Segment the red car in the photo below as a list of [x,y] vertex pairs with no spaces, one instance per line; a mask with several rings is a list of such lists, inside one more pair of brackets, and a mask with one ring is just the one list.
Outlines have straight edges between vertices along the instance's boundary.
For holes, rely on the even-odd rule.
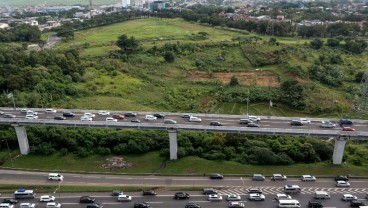
[[114,114],[113,113],[112,118],[117,119],[123,119],[126,117],[124,115],[118,114]]
[[343,126],[342,131],[355,131],[355,129],[350,127],[344,127]]

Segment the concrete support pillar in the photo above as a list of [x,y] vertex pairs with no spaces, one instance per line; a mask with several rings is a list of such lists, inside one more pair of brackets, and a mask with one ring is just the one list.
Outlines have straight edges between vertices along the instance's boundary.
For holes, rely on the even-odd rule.
[[29,154],[30,150],[27,135],[26,130],[24,126],[20,126],[17,124],[12,124],[12,125],[15,129],[19,145],[20,151],[22,155],[26,155]]
[[344,148],[346,143],[348,139],[348,137],[337,137],[336,139],[335,137],[335,142],[333,154],[333,164],[342,164],[342,161],[344,152]]
[[177,129],[168,129],[169,136],[170,152],[170,160],[177,160],[177,145],[178,147],[177,142]]

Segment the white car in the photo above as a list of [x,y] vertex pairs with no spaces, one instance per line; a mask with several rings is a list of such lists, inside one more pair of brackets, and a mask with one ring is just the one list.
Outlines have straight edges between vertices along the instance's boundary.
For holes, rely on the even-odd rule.
[[304,181],[316,181],[316,180],[315,176],[307,175],[302,175],[301,180]]
[[343,194],[342,199],[344,201],[350,201],[357,200],[357,196],[355,196],[351,194]]
[[33,111],[31,110],[27,110],[26,114],[29,115],[38,115],[38,112]]
[[55,201],[55,197],[50,195],[42,195],[40,198],[40,202],[51,202]]
[[49,109],[45,109],[45,113],[54,113],[58,112],[54,109],[50,108]]
[[214,194],[210,194],[212,195],[208,195],[208,201],[222,201],[222,196],[220,195]]
[[87,113],[89,112],[83,114],[85,115],[82,116],[94,118],[95,116],[95,114],[91,113]]
[[240,201],[241,200],[241,196],[236,194],[231,194],[227,195],[227,196],[226,200],[229,201]]
[[106,116],[110,115],[110,112],[106,111],[100,111],[97,113],[101,116]]
[[335,128],[336,126],[337,125],[329,121],[322,121],[320,127],[323,128]]
[[259,117],[255,116],[248,116],[248,119],[254,122],[259,122],[261,119]]
[[197,117],[192,116],[189,118],[189,122],[200,122],[203,120]]
[[0,207],[9,208],[14,208],[14,205],[9,203],[0,203]]
[[336,181],[336,186],[339,187],[350,187],[350,183],[346,181]]
[[152,115],[146,115],[145,118],[145,120],[150,121],[156,121],[157,119],[158,118]]
[[240,202],[230,202],[229,204],[229,208],[244,208],[245,207],[244,203]]
[[36,206],[36,204],[32,203],[21,203],[20,206],[20,208],[35,208]]
[[92,117],[84,116],[83,116],[79,119],[82,121],[93,121]]
[[38,119],[38,116],[36,115],[30,114],[28,114],[24,117],[27,119]]
[[107,117],[106,120],[106,122],[117,122],[118,120],[111,117]]
[[118,197],[118,201],[121,202],[128,202],[132,201],[132,197],[128,195],[119,195]]
[[277,201],[282,200],[286,200],[291,199],[293,198],[289,195],[285,194],[276,194],[276,198],[275,198]]
[[47,202],[46,208],[61,208],[62,207],[60,203],[53,202],[49,202],[48,204]]
[[256,193],[251,193],[249,196],[249,200],[252,201],[264,201],[265,199],[265,195]]
[[300,118],[300,122],[304,124],[310,124],[311,122],[309,119],[305,118]]

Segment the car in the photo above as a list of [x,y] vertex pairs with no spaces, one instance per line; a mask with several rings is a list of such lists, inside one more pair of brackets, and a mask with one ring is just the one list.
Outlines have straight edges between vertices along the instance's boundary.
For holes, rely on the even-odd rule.
[[247,124],[247,127],[259,127],[259,124],[253,123],[255,122],[251,122]]
[[124,115],[120,114],[114,114],[113,113],[112,118],[119,119],[123,119],[126,117]]
[[239,125],[240,124],[245,124],[252,123],[252,120],[251,120],[247,118],[245,119],[240,119]]
[[157,193],[153,190],[143,190],[142,193],[144,195],[157,195]]
[[80,199],[80,203],[94,203],[95,202],[95,198],[88,196],[81,196]]
[[189,114],[184,114],[180,117],[183,118],[190,118],[192,116]]
[[342,131],[355,131],[355,129],[351,127],[344,127],[343,126]]
[[308,207],[311,208],[322,208],[323,206],[321,202],[319,201],[309,201],[308,203]]
[[59,203],[53,202],[48,202],[46,206],[46,208],[60,208],[63,206]]
[[104,120],[107,122],[117,122],[118,120],[114,118],[110,117],[108,117]]
[[131,122],[134,123],[139,123],[142,122],[138,119],[132,119]]
[[347,119],[340,119],[339,122],[340,125],[344,125],[344,124],[348,125],[352,125],[353,123],[351,120]]
[[192,116],[189,118],[189,122],[200,122],[203,120],[197,117]]
[[214,194],[210,194],[212,195],[208,195],[208,199],[207,197],[208,201],[214,202],[217,202],[222,201],[222,196],[220,195]]
[[261,189],[257,188],[249,188],[248,191],[249,195],[251,193],[255,193],[262,194],[263,193]]
[[124,191],[119,190],[113,190],[111,196],[118,196],[124,193],[122,192]]
[[307,175],[302,175],[301,178],[302,181],[316,181],[316,180],[315,176]]
[[21,113],[24,114],[26,114],[28,110],[29,109],[21,109]]
[[247,118],[253,122],[259,122],[261,119],[259,117],[255,116],[248,116],[249,117]]
[[122,194],[118,196],[118,201],[121,202],[128,202],[132,201],[132,197],[128,195]]
[[49,173],[48,178],[48,180],[50,180],[63,181],[64,177],[64,176],[58,173]]
[[146,115],[145,118],[146,121],[156,121],[157,119],[158,118],[152,115]]
[[299,120],[292,120],[290,124],[293,126],[303,126],[304,124]]
[[218,121],[211,121],[210,124],[210,126],[222,126],[222,123]]
[[351,194],[343,194],[342,196],[342,200],[345,201],[353,201],[357,200],[357,197]]
[[281,194],[276,194],[276,198],[275,198],[277,201],[281,200],[285,200],[292,199],[292,197],[291,196],[286,194],[280,193]]
[[32,203],[20,203],[20,208],[36,208],[36,204]]
[[253,193],[249,194],[249,200],[252,201],[264,201],[265,199],[265,195],[256,193]]
[[218,194],[218,191],[216,189],[212,188],[204,188],[202,193],[205,195],[216,194]]
[[137,208],[150,208],[151,207],[148,203],[144,202],[139,202],[141,203],[134,203],[134,206],[132,207]]
[[283,181],[287,180],[287,176],[280,174],[274,174],[271,176],[271,180],[274,181]]
[[336,181],[336,186],[339,187],[350,187],[350,183],[346,181]]
[[299,121],[304,124],[310,124],[311,122],[309,119],[305,118],[300,118]]
[[88,208],[103,208],[103,205],[96,203],[92,203],[94,204],[89,204],[85,207]]
[[45,113],[54,113],[58,112],[54,109],[50,108],[49,109],[45,109]]
[[79,119],[82,121],[93,121],[93,118],[91,117],[85,116],[83,116]]
[[19,201],[14,198],[4,198],[2,201],[2,203],[17,204],[18,202]]
[[190,202],[186,204],[185,207],[186,208],[200,208],[202,207],[198,204],[193,202]]
[[16,118],[16,115],[10,114],[3,114],[3,118]]
[[241,200],[241,196],[236,194],[228,194],[226,200],[229,201],[240,201]]
[[75,117],[75,114],[71,112],[64,112],[63,115],[65,117]]
[[98,115],[102,116],[106,116],[110,115],[110,112],[106,111],[100,111],[99,110]]
[[164,122],[164,124],[177,124],[177,122],[175,120],[171,119],[165,119]]
[[30,114],[28,114],[24,117],[27,119],[38,119],[38,116],[36,115]]
[[40,198],[40,202],[51,202],[55,201],[55,197],[50,195],[42,195]]
[[364,202],[360,201],[351,201],[350,203],[350,207],[355,207],[366,206],[366,204]]
[[188,193],[184,192],[176,192],[174,196],[174,199],[189,199],[190,197],[190,195]]
[[124,113],[124,116],[127,117],[135,117],[138,115],[135,113],[131,112],[128,112]]
[[161,113],[156,113],[152,115],[155,116],[157,118],[165,118],[165,115]]
[[38,115],[38,112],[33,111],[31,110],[27,110],[26,115]]
[[212,179],[222,179],[225,177],[221,174],[217,173],[214,173],[210,174],[209,178]]
[[66,120],[66,117],[62,116],[55,116],[54,119],[57,120]]
[[348,181],[349,180],[347,176],[344,176],[340,175],[335,177],[335,181]]
[[7,203],[0,203],[0,208],[14,208],[14,205]]
[[94,118],[96,115],[92,113],[86,112],[86,114],[85,112],[83,116],[90,117]]
[[240,202],[230,202],[228,207],[231,208],[244,208],[245,207],[244,203]]
[[323,128],[335,128],[336,126],[337,125],[329,121],[322,121],[320,127]]
[[264,181],[265,180],[265,176],[264,176],[261,174],[253,174],[252,179],[254,181]]

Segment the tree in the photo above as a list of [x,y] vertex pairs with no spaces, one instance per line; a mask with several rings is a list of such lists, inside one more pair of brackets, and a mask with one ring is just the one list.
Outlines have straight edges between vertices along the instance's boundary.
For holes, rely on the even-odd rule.
[[128,54],[132,54],[136,52],[138,47],[138,42],[133,36],[129,38],[124,34],[119,37],[117,43],[116,41],[116,45],[120,48],[122,53]]
[[234,74],[231,78],[229,85],[231,86],[235,86],[239,85],[239,83],[237,78]]
[[331,39],[328,39],[327,42],[327,46],[332,47],[338,47],[340,45],[340,41],[337,39],[333,39],[335,38]]
[[175,61],[175,57],[173,52],[169,51],[165,53],[164,56],[165,61],[169,63],[173,63]]
[[317,38],[317,39],[312,40],[310,43],[311,47],[315,49],[320,49],[323,45],[323,41],[322,40]]

